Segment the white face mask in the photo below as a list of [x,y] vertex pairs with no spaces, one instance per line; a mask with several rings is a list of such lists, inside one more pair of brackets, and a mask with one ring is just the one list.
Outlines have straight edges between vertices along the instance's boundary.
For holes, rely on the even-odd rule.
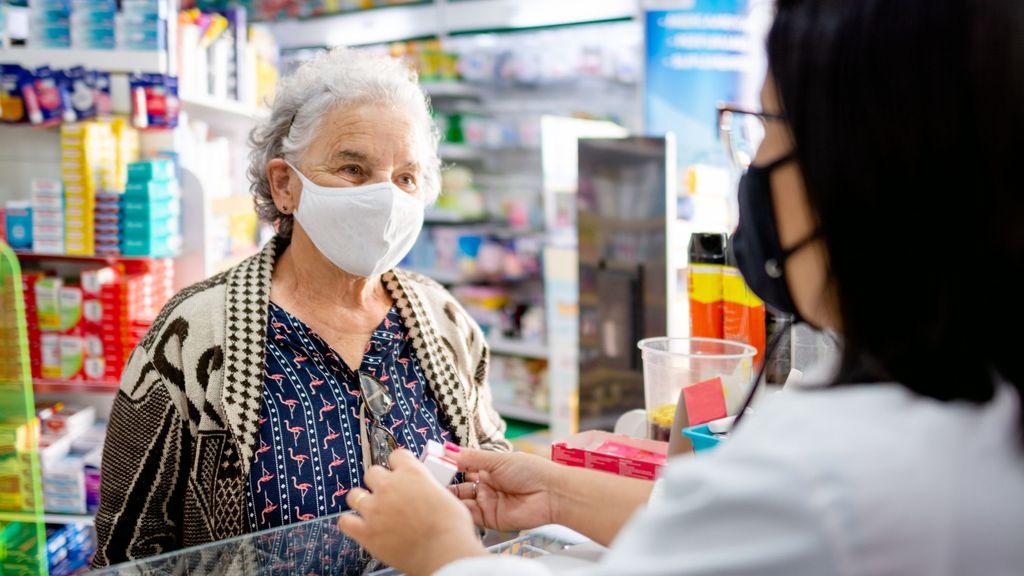
[[316,184],[289,163],[290,167],[299,175],[303,185],[301,198],[294,216],[319,251],[338,268],[356,276],[373,277],[393,268],[408,254],[418,237],[424,222],[424,202],[403,191],[390,182],[353,187],[324,187]]

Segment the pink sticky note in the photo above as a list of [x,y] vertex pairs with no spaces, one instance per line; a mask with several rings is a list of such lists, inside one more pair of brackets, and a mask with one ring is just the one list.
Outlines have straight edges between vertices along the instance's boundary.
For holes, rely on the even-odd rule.
[[722,382],[720,376],[683,388],[683,396],[687,412],[689,426],[695,426],[726,417],[727,413]]

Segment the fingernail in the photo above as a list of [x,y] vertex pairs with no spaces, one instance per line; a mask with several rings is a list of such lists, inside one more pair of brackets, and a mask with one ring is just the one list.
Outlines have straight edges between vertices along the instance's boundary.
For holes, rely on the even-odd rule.
[[459,453],[461,450],[460,446],[457,445],[451,442],[445,442],[445,446],[444,444],[446,450],[455,453]]

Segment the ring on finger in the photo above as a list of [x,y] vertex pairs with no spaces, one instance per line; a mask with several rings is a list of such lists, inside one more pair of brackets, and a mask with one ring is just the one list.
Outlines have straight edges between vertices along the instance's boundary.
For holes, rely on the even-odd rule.
[[472,499],[476,499],[478,494],[478,490],[479,480],[476,481],[472,483]]
[[350,507],[352,510],[358,513],[359,512],[358,508],[360,503],[370,494],[365,491],[358,493],[354,499]]

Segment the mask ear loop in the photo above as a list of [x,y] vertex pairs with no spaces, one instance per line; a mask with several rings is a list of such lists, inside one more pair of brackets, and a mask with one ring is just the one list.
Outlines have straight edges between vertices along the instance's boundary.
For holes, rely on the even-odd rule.
[[782,317],[782,325],[769,343],[767,347],[764,361],[759,369],[755,378],[752,384],[751,389],[740,410],[736,415],[733,425],[734,430],[737,427],[751,406],[758,391],[770,360],[774,359],[782,339],[787,336],[788,332],[794,324],[789,317]]

